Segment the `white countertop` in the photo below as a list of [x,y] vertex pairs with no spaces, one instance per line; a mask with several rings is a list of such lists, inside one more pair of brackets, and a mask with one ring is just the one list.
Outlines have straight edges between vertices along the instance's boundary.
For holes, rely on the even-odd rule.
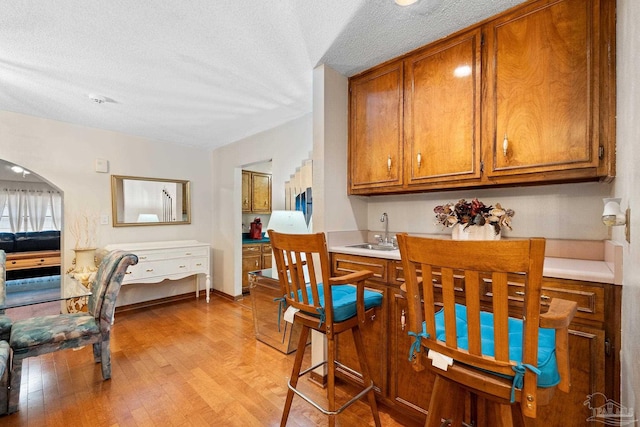
[[[604,261],[546,257],[544,265],[543,275],[546,277],[615,284],[614,273],[610,268],[610,264]],[[399,250],[385,251],[357,248],[346,246],[333,246],[329,248],[329,252],[348,254],[379,258],[394,260],[401,260]]]

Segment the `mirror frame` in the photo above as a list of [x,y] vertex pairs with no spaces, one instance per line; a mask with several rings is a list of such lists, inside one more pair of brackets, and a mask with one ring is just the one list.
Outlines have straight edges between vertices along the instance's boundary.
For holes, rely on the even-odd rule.
[[[186,180],[129,176],[113,175],[111,177],[112,218],[112,227],[139,226],[175,225],[187,224],[191,224],[191,202],[190,181]],[[145,181],[156,182],[164,182],[178,185],[182,184],[184,201],[183,204],[186,208],[186,220],[179,221],[155,222],[124,222],[123,218],[119,218],[118,211],[118,201],[123,199],[124,195],[120,193],[121,183],[125,180]],[[122,203],[124,204],[124,199]]]

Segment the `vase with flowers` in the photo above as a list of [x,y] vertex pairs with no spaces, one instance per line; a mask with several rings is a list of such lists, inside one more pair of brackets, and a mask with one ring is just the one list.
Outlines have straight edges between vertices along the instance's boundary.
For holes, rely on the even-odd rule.
[[511,220],[516,213],[511,209],[505,209],[498,202],[495,206],[487,206],[476,198],[468,202],[464,198],[455,203],[449,203],[434,207],[437,223],[452,229],[452,239],[457,240],[499,240],[501,235],[502,226],[511,230]]

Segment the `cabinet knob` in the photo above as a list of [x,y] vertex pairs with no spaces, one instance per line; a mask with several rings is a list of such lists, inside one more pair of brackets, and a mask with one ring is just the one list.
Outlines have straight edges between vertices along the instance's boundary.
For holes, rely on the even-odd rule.
[[404,331],[406,326],[406,318],[405,311],[404,308],[401,312],[400,323],[401,321],[401,330]]
[[506,158],[507,155],[509,143],[507,133],[505,133],[502,146],[503,150],[503,154]]
[[389,155],[387,161],[387,167],[389,173],[391,170],[392,160],[391,155]]
[[421,166],[421,152],[418,152],[417,157],[417,165],[419,169]]

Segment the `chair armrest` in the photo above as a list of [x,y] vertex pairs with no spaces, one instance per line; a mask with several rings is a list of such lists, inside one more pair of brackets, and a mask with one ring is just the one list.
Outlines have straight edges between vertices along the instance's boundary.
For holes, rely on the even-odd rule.
[[331,285],[335,285],[354,284],[357,282],[362,282],[367,279],[373,276],[375,274],[368,270],[364,270],[351,273],[347,274],[347,275],[331,277],[329,280]]
[[547,312],[540,315],[540,327],[554,329],[567,328],[577,311],[577,303],[574,301],[570,301],[557,298],[553,298]]
[[540,327],[545,328],[555,329],[556,356],[560,381],[557,388],[564,392],[569,392],[571,383],[570,380],[569,355],[568,336],[568,327],[577,311],[577,302],[554,298],[551,302],[548,312],[540,315]]
[[366,323],[364,300],[364,281],[373,276],[374,272],[367,270],[362,270],[357,272],[352,273],[342,276],[333,277],[329,279],[330,285],[335,285],[356,284],[357,289],[356,298],[356,309],[358,321],[362,324]]

